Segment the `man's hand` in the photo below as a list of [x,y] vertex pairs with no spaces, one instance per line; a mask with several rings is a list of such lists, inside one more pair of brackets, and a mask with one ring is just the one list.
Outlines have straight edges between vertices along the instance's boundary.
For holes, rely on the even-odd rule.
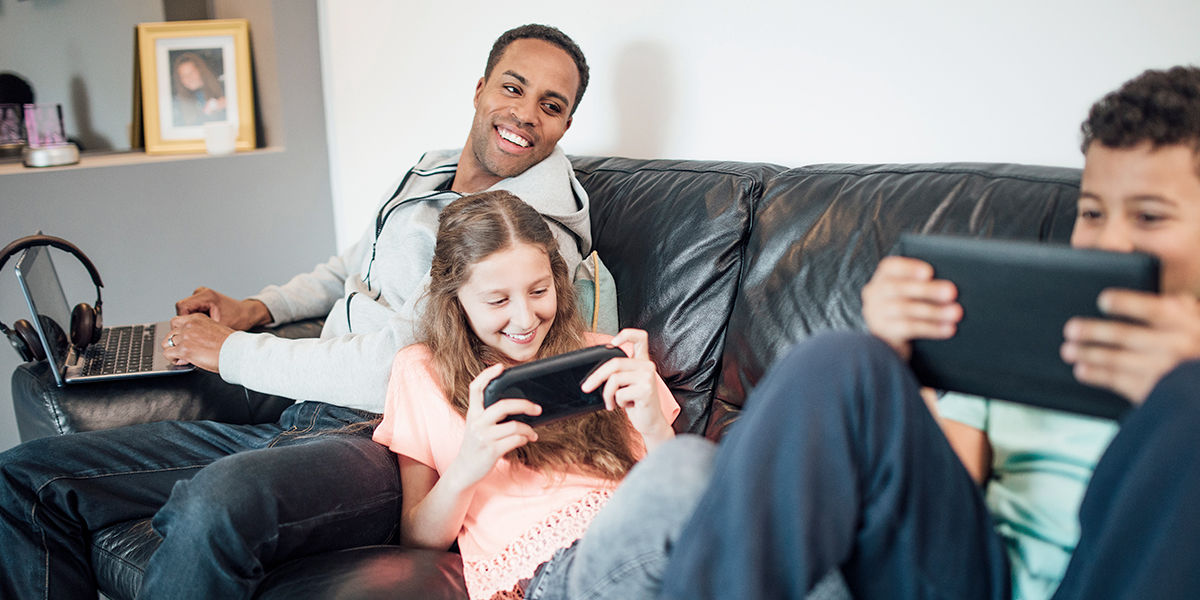
[[1072,365],[1075,378],[1084,383],[1108,389],[1140,405],[1163,376],[1182,362],[1200,358],[1200,301],[1188,294],[1164,296],[1129,290],[1108,289],[1103,292],[1097,301],[1101,310],[1106,316],[1132,319],[1135,323],[1101,319],[1073,318],[1064,327],[1065,341],[1060,350],[1063,360]]
[[162,341],[165,356],[177,365],[190,364],[208,371],[219,373],[219,352],[226,338],[235,330],[221,324],[204,314],[194,313],[175,317],[170,320],[171,329]]
[[236,330],[248,330],[254,327],[269,324],[273,319],[266,306],[257,300],[237,300],[205,287],[195,289],[193,295],[177,302],[175,306],[177,315],[200,313],[206,314],[216,322]]
[[933,267],[922,260],[890,255],[881,261],[871,279],[862,290],[863,315],[870,332],[883,340],[905,360],[911,357],[911,342],[915,339],[946,339],[953,336],[962,317],[962,307],[956,302],[957,290],[953,283],[945,280],[933,280]]

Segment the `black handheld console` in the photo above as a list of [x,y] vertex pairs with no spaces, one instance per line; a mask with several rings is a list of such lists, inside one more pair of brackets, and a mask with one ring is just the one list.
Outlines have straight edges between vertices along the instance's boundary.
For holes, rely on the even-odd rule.
[[525,398],[541,406],[543,412],[536,417],[527,415],[515,415],[506,420],[517,420],[532,425],[539,425],[559,419],[605,408],[601,386],[588,394],[581,390],[582,383],[595,369],[612,358],[627,357],[620,348],[605,345],[590,347],[534,361],[507,369],[485,387],[483,404],[485,408],[504,398]]

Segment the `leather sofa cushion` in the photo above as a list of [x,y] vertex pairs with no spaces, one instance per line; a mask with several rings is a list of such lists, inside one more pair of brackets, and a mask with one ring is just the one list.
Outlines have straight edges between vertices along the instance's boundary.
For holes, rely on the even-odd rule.
[[764,163],[748,163],[571,157],[577,176],[591,198],[591,223],[595,249],[612,272],[618,292],[618,310],[621,326],[642,328],[650,333],[650,353],[683,411],[674,425],[678,431],[701,432],[707,417],[728,318],[742,267],[743,241],[752,224],[752,207],[762,193],[764,181],[784,168]]
[[708,435],[719,438],[767,367],[785,350],[818,330],[863,328],[860,292],[882,257],[889,253],[902,232],[948,233],[973,236],[1067,242],[1073,225],[1080,173],[1078,169],[1013,165],[956,163],[909,165],[817,165],[788,170],[769,181],[757,208],[755,222],[746,246],[745,271],[730,318]]
[[[362,547],[294,559],[271,570],[254,597],[266,600],[352,598],[359,600],[409,598],[459,600],[467,598],[459,554],[381,545]],[[135,598],[140,587],[145,565],[162,539],[152,528],[148,518],[116,524],[99,531],[92,537],[92,561],[95,566],[97,585],[105,595],[112,598]]]
[[[19,365],[11,379],[13,401],[19,433],[22,441],[48,436],[107,429],[120,426],[164,420],[212,420],[228,423],[245,424],[273,422],[294,400],[251,391],[224,382],[218,375],[198,370],[192,372],[145,379],[139,378],[71,385],[60,388],[55,384],[48,362],[40,361]],[[323,319],[309,319],[267,330],[286,338],[317,337],[321,330]]]
[[461,557],[456,553],[409,549],[396,546],[367,546],[293,560],[271,571],[255,596],[255,600],[325,600],[342,598],[360,600],[390,600],[398,598],[420,598],[424,600],[467,600]]

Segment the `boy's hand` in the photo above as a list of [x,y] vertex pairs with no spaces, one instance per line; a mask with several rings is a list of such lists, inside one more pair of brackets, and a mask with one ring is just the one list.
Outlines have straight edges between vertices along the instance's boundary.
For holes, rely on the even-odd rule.
[[1135,323],[1101,319],[1073,318],[1064,327],[1064,343],[1059,351],[1063,360],[1072,365],[1075,378],[1084,383],[1108,389],[1137,404],[1143,403],[1160,379],[1182,362],[1200,358],[1200,301],[1187,294],[1165,296],[1129,290],[1109,289],[1101,293],[1097,303],[1106,316],[1132,319]]
[[906,361],[911,357],[911,342],[915,339],[946,339],[952,337],[962,316],[962,307],[956,302],[957,290],[952,282],[933,279],[933,266],[918,259],[896,256],[889,256],[882,259],[871,279],[862,290],[863,315],[870,332],[887,343]]

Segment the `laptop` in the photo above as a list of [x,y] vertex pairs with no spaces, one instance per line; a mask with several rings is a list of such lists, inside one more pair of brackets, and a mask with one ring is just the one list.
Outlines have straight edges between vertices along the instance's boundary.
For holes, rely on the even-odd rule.
[[1152,255],[1073,248],[1043,243],[947,236],[903,234],[896,254],[918,258],[932,264],[936,278],[954,282],[964,314],[953,337],[946,340],[915,340],[911,365],[923,385],[939,389],[967,393],[1112,419],[1119,418],[1132,407],[1127,400],[1107,390],[1082,384],[1074,378],[1071,367],[1059,356],[1066,321],[1075,316],[1103,318],[1096,304],[1099,293],[1108,287],[1158,292],[1159,262]]
[[57,385],[114,380],[137,377],[184,373],[195,369],[192,365],[177,366],[164,356],[160,340],[170,328],[169,322],[152,323],[104,328],[98,340],[82,348],[75,347],[69,339],[71,312],[55,267],[46,246],[35,246],[25,250],[16,264],[15,273],[33,318],[31,322],[36,330]]

